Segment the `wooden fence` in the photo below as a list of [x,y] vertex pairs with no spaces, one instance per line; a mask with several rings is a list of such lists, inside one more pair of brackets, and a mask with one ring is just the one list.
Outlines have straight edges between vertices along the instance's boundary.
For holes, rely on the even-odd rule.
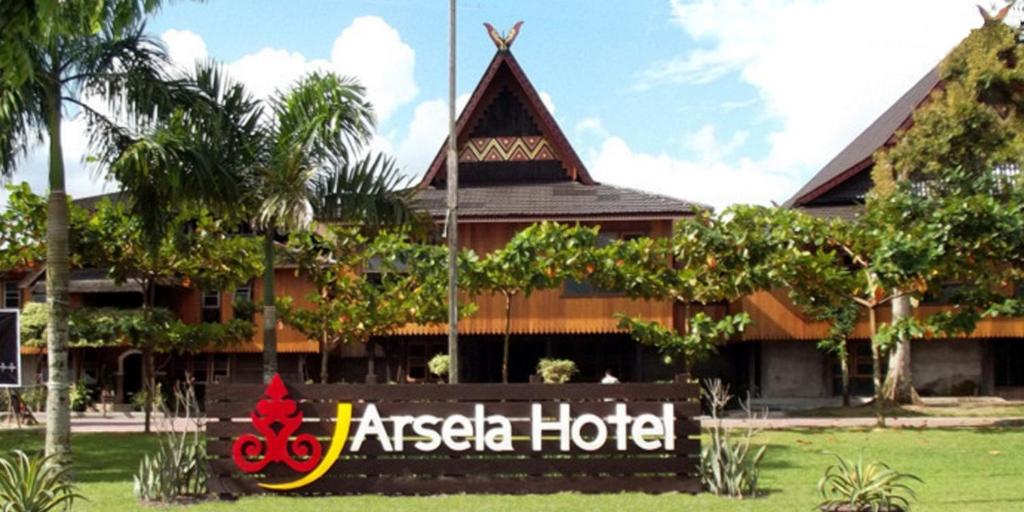
[[[206,399],[208,451],[212,459],[211,492],[223,495],[281,492],[296,494],[430,494],[485,493],[519,494],[573,491],[588,493],[634,492],[699,492],[700,485],[695,473],[700,450],[698,386],[680,381],[676,383],[574,384],[351,385],[345,384],[283,385],[288,397],[277,397],[277,406],[293,400],[294,411],[289,404],[275,410],[266,405],[272,390],[261,385],[226,384],[209,386]],[[512,435],[510,451],[492,451],[440,444],[430,451],[418,451],[412,446],[426,438],[408,431],[409,418],[425,414],[440,421],[458,414],[472,419],[483,408],[488,416],[506,417]],[[253,420],[264,421],[271,410],[288,411],[297,430],[285,436],[295,461],[313,457],[326,460],[310,471],[311,460],[298,470],[280,460],[264,461],[270,441],[251,442],[261,435]],[[406,425],[397,427],[405,449],[387,449],[377,436],[365,436],[357,451],[353,437],[369,410],[379,413],[390,434],[397,418],[405,417]],[[633,420],[645,414],[649,423],[660,417],[672,435],[651,435],[650,424],[639,426],[640,432],[608,424],[603,427],[592,424],[626,410]],[[579,426],[578,436],[584,443],[566,445],[553,427],[569,405],[573,419],[586,415],[591,424]],[[314,437],[321,446],[311,452],[307,436],[305,450],[295,443],[304,433]],[[536,418],[543,417],[549,429],[544,436],[532,436]],[[238,458],[251,465],[266,464],[258,470],[242,471]],[[607,441],[599,446],[591,444],[606,426]],[[280,484],[306,478],[299,488]],[[340,444],[340,455],[331,460],[334,444]],[[343,407],[352,414],[339,421]],[[270,436],[280,435],[280,422]],[[461,439],[475,443],[473,435]],[[249,438],[248,452],[242,437]],[[262,398],[260,412],[253,412]],[[293,419],[301,415],[300,426]]]

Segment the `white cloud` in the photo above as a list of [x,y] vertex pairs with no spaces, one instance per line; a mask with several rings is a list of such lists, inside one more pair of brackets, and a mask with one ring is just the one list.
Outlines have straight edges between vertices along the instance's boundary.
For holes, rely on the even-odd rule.
[[[441,99],[435,99],[422,102],[415,107],[413,117],[406,134],[396,146],[396,153],[399,164],[410,176],[419,177],[426,171],[448,134],[448,101]],[[470,94],[461,94],[456,99],[456,115],[460,114],[469,100]]]
[[309,59],[301,53],[278,48],[266,48],[244,56],[228,65],[231,76],[244,83],[259,97],[267,97],[279,90],[285,90],[307,73],[331,71],[341,75],[355,77],[366,89],[367,98],[374,105],[379,121],[387,120],[397,108],[413,100],[419,91],[414,78],[415,52],[384,19],[374,16],[358,17],[343,30],[333,44],[329,59]]
[[228,65],[229,73],[234,79],[244,83],[249,90],[257,97],[264,98],[270,97],[276,91],[285,90],[306,74],[315,71],[324,71],[330,69],[330,64],[324,60],[307,60],[301,53],[272,48],[264,48],[257,52],[246,55]]
[[415,51],[403,41],[398,32],[378,16],[357,17],[341,34],[334,43],[331,53],[331,63],[333,68],[340,73],[359,77],[368,92],[368,97],[377,109],[378,116],[382,119],[388,118],[396,107],[407,103],[415,98],[419,91],[414,78]]
[[599,149],[588,156],[588,166],[595,179],[604,183],[639,189],[714,206],[720,208],[734,202],[738,193],[742,194],[746,202],[766,204],[781,197],[793,184],[786,176],[761,171],[753,162],[744,159],[735,164],[727,164],[720,160],[696,161],[677,159],[664,153],[652,154],[636,152],[621,138],[613,136],[604,140]]
[[[678,58],[653,64],[642,75],[634,86],[637,91],[675,84],[703,85],[734,76],[756,89],[765,118],[778,122],[781,128],[765,135],[770,150],[764,158],[750,163],[751,171],[791,176],[792,186],[771,199],[782,201],[864,129],[934,65],[981,21],[972,0],[906,0],[898,2],[887,0],[825,0],[814,2],[799,0],[671,0],[672,18],[699,47]],[[736,188],[732,201],[751,201],[762,193],[745,186]]]
[[540,91],[538,94],[543,104],[548,110],[551,115],[554,116],[556,112],[556,107],[554,102],[550,94],[546,91]]
[[[258,97],[265,98],[280,90],[285,90],[307,73],[328,71],[357,78],[366,89],[368,98],[374,106],[380,120],[387,120],[397,108],[413,100],[419,92],[414,76],[415,51],[401,39],[400,33],[379,16],[365,16],[354,19],[333,42],[329,59],[310,59],[301,53],[280,48],[266,47],[227,64],[230,75],[247,86]],[[178,67],[191,68],[195,61],[207,57],[206,44],[200,36],[190,31],[170,29],[161,35],[173,63]]]
[[187,70],[192,68],[197,61],[202,61],[208,58],[208,51],[204,40],[197,34],[188,30],[183,30],[171,29],[166,31],[160,36],[166,46],[169,58],[174,65]]
[[597,117],[587,117],[577,122],[574,128],[575,132],[578,137],[587,137],[594,136],[602,138],[606,138],[610,136],[601,119]]

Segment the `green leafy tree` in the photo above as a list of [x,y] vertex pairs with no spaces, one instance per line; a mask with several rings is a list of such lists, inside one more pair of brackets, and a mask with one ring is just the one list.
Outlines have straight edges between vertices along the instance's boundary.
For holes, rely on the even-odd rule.
[[512,307],[513,298],[517,296],[529,297],[534,291],[559,287],[569,278],[582,278],[592,266],[589,262],[590,252],[595,246],[597,239],[597,229],[578,226],[569,226],[551,222],[544,222],[530,226],[519,232],[503,247],[480,258],[472,257],[466,277],[471,296],[482,292],[500,295],[504,300],[504,329],[503,336],[502,381],[507,383],[510,346]]
[[26,182],[16,185],[5,186],[9,194],[7,208],[0,212],[0,271],[4,271],[31,268],[43,261],[45,253],[46,200],[33,193]]
[[155,240],[141,218],[130,214],[125,205],[104,199],[97,206],[80,236],[84,256],[92,265],[109,269],[110,276],[119,282],[133,282],[139,285],[143,294],[143,307],[139,315],[119,318],[112,329],[123,334],[115,339],[123,339],[142,351],[144,381],[147,398],[145,406],[146,432],[149,430],[152,400],[156,393],[155,353],[189,348],[194,350],[208,344],[248,339],[248,322],[239,320],[225,328],[209,326],[185,327],[170,312],[156,308],[157,286],[169,284],[207,290],[228,290],[247,282],[262,271],[256,238],[235,235],[236,223],[215,218],[206,211],[195,209],[178,213],[166,212],[169,216],[162,239]]
[[[873,176],[876,186],[867,206],[900,230],[931,242],[935,255],[918,277],[920,287],[903,289],[894,305],[894,332],[898,342],[890,360],[884,393],[887,399],[903,403],[914,400],[911,369],[911,339],[927,332],[960,335],[970,333],[981,317],[1021,313],[1017,303],[1004,292],[1021,274],[1021,194],[1020,172],[1024,153],[1024,68],[1020,64],[1024,49],[1019,43],[1020,31],[994,19],[974,31],[949,54],[940,66],[942,85],[914,114],[913,125],[899,136],[895,144],[878,152]],[[912,314],[912,306],[927,296],[940,297],[952,306],[945,312],[918,321]]]
[[[346,343],[369,343],[376,337],[387,335],[395,329],[409,323],[430,324],[445,321],[447,312],[445,267],[446,251],[440,246],[411,243],[404,235],[382,233],[369,240],[358,227],[329,225],[315,233],[302,231],[290,235],[287,255],[298,264],[296,273],[310,280],[315,290],[307,296],[310,307],[299,307],[289,298],[278,299],[283,322],[319,343],[321,357],[320,382],[328,383],[328,364],[331,353]],[[369,374],[374,375],[371,345]]]
[[37,0],[4,4],[0,38],[0,175],[9,176],[28,149],[44,140],[48,141],[49,156],[46,259],[47,265],[47,295],[51,310],[47,351],[49,367],[47,406],[46,454],[57,454],[61,461],[70,458],[70,422],[67,337],[69,308],[69,212],[61,137],[62,123],[70,112],[80,112],[87,116],[90,127],[112,123],[110,116],[94,105],[103,105],[120,117],[137,118],[163,112],[152,105],[168,102],[167,85],[161,69],[165,59],[161,48],[143,32],[143,19],[160,5],[160,1],[108,0]]
[[617,241],[595,252],[593,279],[604,289],[620,291],[633,298],[673,301],[683,306],[683,325],[676,330],[653,321],[618,314],[619,326],[628,331],[639,342],[657,347],[669,355],[683,357],[686,365],[691,365],[711,355],[720,343],[744,329],[750,322],[749,316],[743,313],[715,318],[704,309],[708,305],[736,299],[750,292],[771,287],[771,272],[775,269],[770,260],[774,250],[762,233],[743,224],[745,218],[726,213],[717,216],[702,211],[696,218],[677,224],[671,238],[642,238]]

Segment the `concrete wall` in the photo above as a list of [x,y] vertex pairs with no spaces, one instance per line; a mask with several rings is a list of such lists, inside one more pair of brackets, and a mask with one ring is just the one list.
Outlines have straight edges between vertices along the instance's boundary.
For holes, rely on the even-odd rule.
[[919,393],[925,396],[932,395],[950,396],[955,395],[975,395],[984,387],[984,363],[985,345],[977,340],[918,340],[913,343],[911,353],[913,382]]
[[817,349],[816,343],[804,341],[770,341],[762,343],[761,354],[762,359],[761,370],[761,396],[765,398],[816,398],[830,396],[830,387],[827,379],[829,364],[825,354]]

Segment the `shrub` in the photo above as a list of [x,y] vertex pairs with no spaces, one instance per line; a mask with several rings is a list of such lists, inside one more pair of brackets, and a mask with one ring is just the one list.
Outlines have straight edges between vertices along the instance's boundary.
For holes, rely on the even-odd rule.
[[85,383],[81,381],[75,382],[77,383],[72,384],[69,390],[69,398],[72,411],[77,412],[85,412],[93,402],[91,395],[91,391]]
[[568,382],[578,371],[576,364],[573,361],[565,359],[551,359],[545,358],[540,360],[537,366],[537,372],[546,384],[560,384]]
[[69,477],[69,467],[57,464],[54,456],[30,457],[20,450],[15,450],[11,459],[0,457],[0,500],[3,512],[37,512],[70,511],[75,499],[84,499],[76,490]]
[[[204,423],[191,385],[175,386],[174,395],[175,411],[164,408],[164,417],[168,424],[158,449],[152,453],[144,455],[137,472],[133,477],[133,491],[136,497],[145,502],[156,502],[169,503],[195,500],[206,496],[209,471],[204,439],[201,434]],[[185,428],[180,431],[176,430],[174,418],[184,417]]]
[[818,488],[822,501],[820,508],[826,511],[874,512],[883,511],[902,511],[910,509],[910,501],[917,497],[907,482],[911,481],[922,482],[919,478],[913,475],[892,470],[888,465],[878,462],[864,464],[862,454],[856,462],[832,453],[838,463],[829,466],[818,484]]
[[36,412],[43,411],[45,408],[47,393],[47,388],[43,385],[39,385],[35,386],[29,387],[26,390],[20,394],[21,399],[30,410]]
[[[142,389],[132,395],[130,402],[133,410],[136,411],[144,411],[147,399],[148,392],[146,389]],[[155,399],[152,406],[153,411],[165,410],[167,406],[167,401],[163,391],[162,383],[156,382]]]
[[[701,452],[699,471],[703,483],[709,491],[716,495],[737,498],[753,497],[757,495],[760,472],[759,466],[763,459],[766,449],[765,445],[755,449],[751,441],[759,431],[748,421],[748,425],[739,436],[735,436],[732,430],[724,427],[721,416],[725,407],[732,399],[727,386],[717,379],[705,381],[703,393],[710,406],[711,418],[711,425],[708,430],[709,442],[705,444]],[[749,401],[740,400],[741,407],[746,411],[748,420],[756,419],[749,407]]]
[[442,380],[446,378],[449,372],[450,364],[450,357],[446,354],[436,354],[428,363],[428,369],[430,373],[442,379]]

